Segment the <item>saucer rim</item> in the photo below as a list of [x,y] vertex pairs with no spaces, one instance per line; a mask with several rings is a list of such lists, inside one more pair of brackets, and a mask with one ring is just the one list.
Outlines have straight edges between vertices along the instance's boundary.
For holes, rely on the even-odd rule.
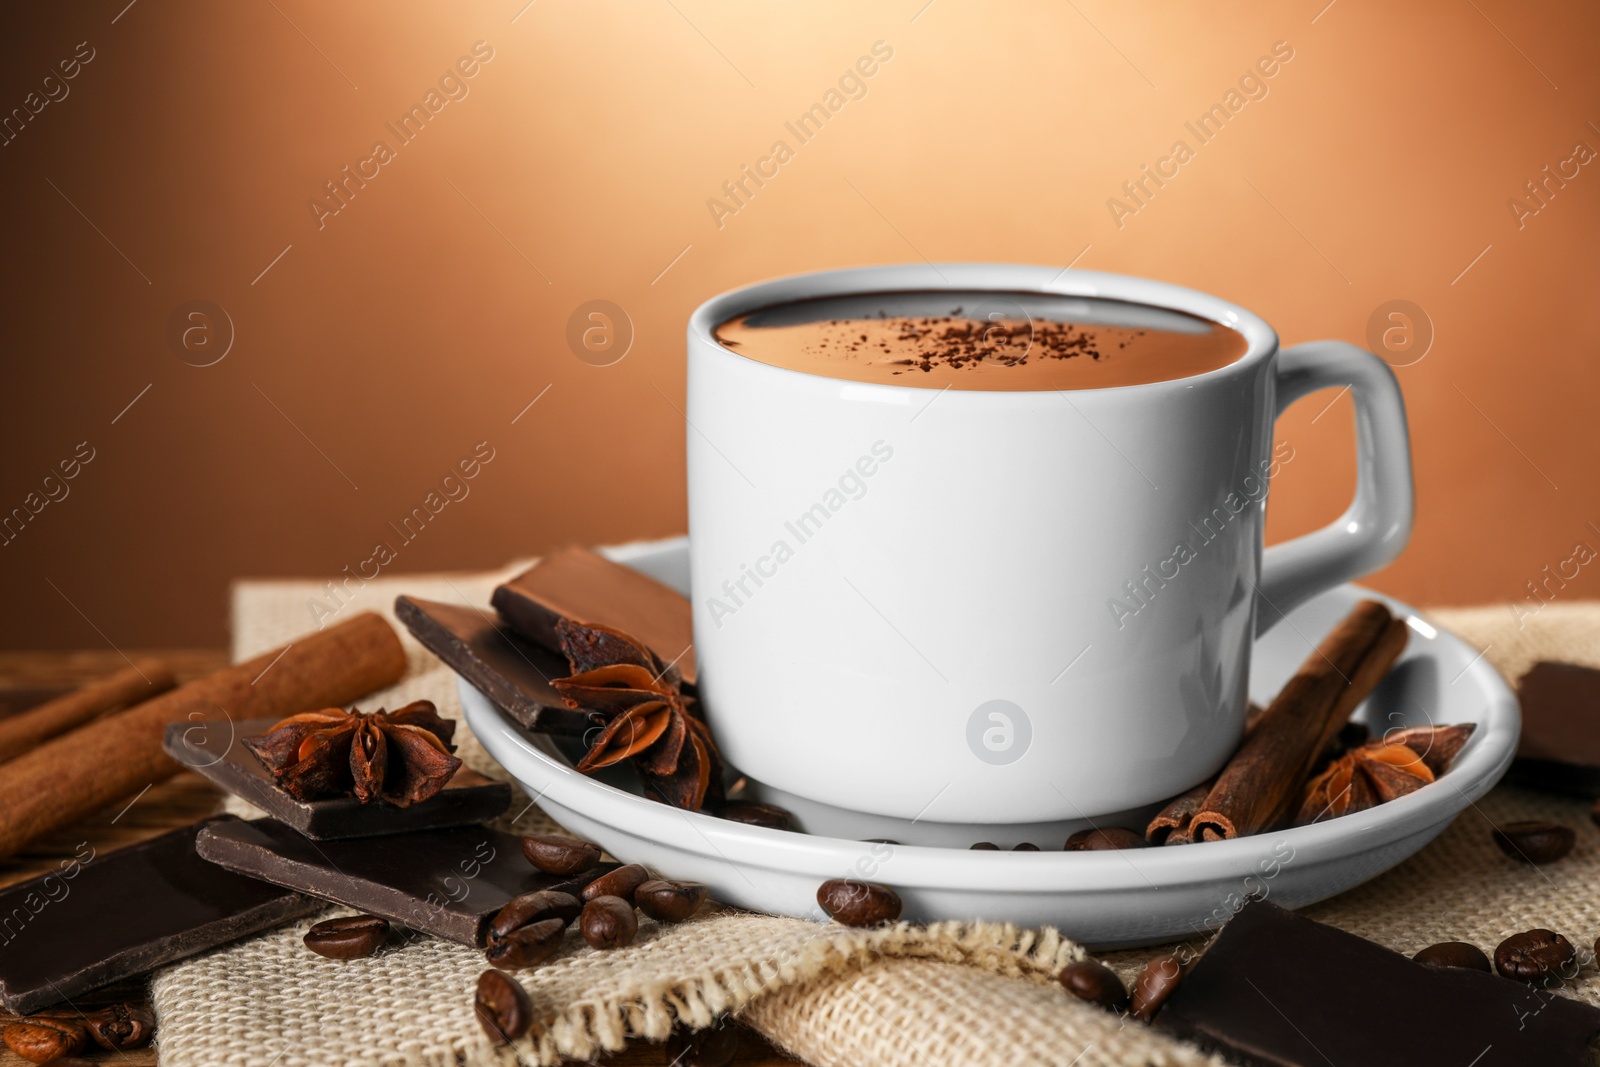
[[[1448,687],[1469,683],[1481,690],[1483,710],[1472,737],[1448,773],[1415,792],[1356,815],[1231,840],[1173,847],[1097,852],[987,852],[932,845],[893,845],[894,884],[908,889],[983,890],[1008,893],[1053,893],[1116,889],[1155,890],[1236,877],[1281,844],[1292,848],[1297,867],[1340,861],[1438,831],[1495,785],[1513,759],[1520,730],[1520,712],[1514,695],[1499,674],[1458,637],[1402,601],[1348,582],[1318,595],[1303,608],[1326,598],[1382,600],[1449,659],[1470,660]],[[738,865],[792,875],[810,873],[824,877],[851,866],[873,847],[871,842],[760,827],[671,807],[585,776],[545,750],[525,729],[458,675],[458,686],[467,722],[489,753],[535,797],[631,836],[731,863],[725,848],[738,852]],[[612,557],[623,563],[645,546],[624,546]],[[525,758],[508,760],[507,743]],[[957,862],[952,855],[982,858],[976,862]]]

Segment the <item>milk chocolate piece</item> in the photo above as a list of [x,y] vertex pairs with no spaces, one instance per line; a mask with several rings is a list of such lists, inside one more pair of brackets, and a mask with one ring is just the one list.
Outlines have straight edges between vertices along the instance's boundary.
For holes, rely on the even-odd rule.
[[568,708],[550,683],[551,679],[567,677],[570,673],[565,658],[512,632],[487,611],[401,596],[395,602],[395,614],[415,638],[503,710],[532,731],[580,737],[591,725],[586,714]]
[[490,919],[514,897],[541,889],[574,892],[607,870],[603,867],[572,878],[539,873],[522,857],[519,837],[480,825],[314,843],[276,819],[261,819],[213,826],[201,834],[196,847],[203,858],[228,869],[379,916],[403,926],[471,946],[483,947]]
[[271,773],[238,741],[265,732],[276,722],[269,718],[232,723],[224,721],[169,724],[164,740],[164,750],[180,763],[311,838],[321,840],[378,835],[483,822],[502,814],[511,804],[511,788],[468,769],[460,768],[438,795],[405,808],[385,803],[361,804],[353,794],[311,801],[297,800],[277,785]]
[[690,603],[683,595],[634,569],[612,562],[585,548],[573,546],[547,555],[537,565],[496,589],[490,601],[505,621],[520,634],[550,650],[561,648],[553,626],[562,617],[623,630],[649,647],[664,662],[675,662],[685,683],[692,686],[697,678]]
[[1505,780],[1519,786],[1594,799],[1600,796],[1600,670],[1572,664],[1540,661],[1524,675],[1517,688],[1522,710],[1522,729],[1517,755]]
[[1328,1063],[1383,1067],[1413,1067],[1417,1064],[1471,1064],[1475,1067],[1583,1065],[1589,1040],[1600,1031],[1600,1010],[1556,993],[1475,970],[1429,967],[1356,936],[1259,901],[1248,904],[1225,926],[1171,994],[1155,1019],[1155,1026],[1247,1067],[1325,1067]]
[[243,825],[235,817],[224,814],[100,856],[84,849],[77,860],[63,861],[59,871],[0,890],[0,1000],[11,1013],[28,1013],[113,982],[130,978],[322,909],[322,902],[206,863],[195,853],[196,836],[207,829]]

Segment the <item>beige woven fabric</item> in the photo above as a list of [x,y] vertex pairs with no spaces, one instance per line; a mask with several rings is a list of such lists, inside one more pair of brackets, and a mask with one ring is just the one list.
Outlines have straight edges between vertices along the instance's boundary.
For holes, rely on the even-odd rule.
[[[166,1064],[317,1065],[552,1063],[618,1048],[630,1037],[663,1038],[676,1023],[699,1027],[732,1010],[779,1045],[818,1065],[1153,1064],[1186,1065],[1216,1062],[1149,1029],[1086,1007],[1064,994],[1051,976],[1082,951],[1052,930],[1020,931],[1007,926],[951,924],[862,932],[717,908],[678,928],[646,923],[629,949],[599,954],[577,940],[554,962],[520,975],[541,1020],[535,1036],[499,1053],[484,1041],[471,1013],[473,987],[485,964],[479,953],[426,936],[376,959],[337,964],[314,956],[299,943],[309,920],[165,969],[153,980],[161,1057]],[[1568,992],[1600,1005],[1600,978],[1590,946],[1600,929],[1600,837],[1588,824],[1586,805],[1502,789],[1483,799],[1420,855],[1367,885],[1309,910],[1310,915],[1408,952],[1440,940],[1469,940],[1490,951],[1504,936],[1536,925],[1566,933],[1585,954],[1585,970]],[[250,655],[293,639],[328,611],[389,610],[396,593],[481,606],[511,568],[500,574],[382,578],[350,591],[344,607],[314,583],[240,583],[234,595],[235,655]],[[1513,678],[1545,655],[1600,665],[1600,605],[1553,605],[1521,621],[1506,607],[1434,612],[1439,622],[1463,634]],[[1541,869],[1524,868],[1501,855],[1489,839],[1490,824],[1530,817],[1551,818],[1579,828],[1579,846],[1567,860]],[[411,661],[407,680],[369,705],[431,698],[446,715],[459,717],[453,674],[403,634]],[[483,773],[504,777],[463,726],[457,736],[464,760]],[[535,805],[501,825],[525,833],[554,825]],[[1155,950],[1111,954],[1106,960],[1129,979]],[[236,800],[229,809],[254,814]]]

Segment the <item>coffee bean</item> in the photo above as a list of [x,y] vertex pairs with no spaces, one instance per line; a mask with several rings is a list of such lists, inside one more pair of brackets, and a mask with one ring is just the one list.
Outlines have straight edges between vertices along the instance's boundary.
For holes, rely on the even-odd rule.
[[1181,982],[1187,967],[1178,954],[1168,954],[1151,959],[1136,979],[1130,997],[1130,1008],[1133,1015],[1146,1022],[1151,1021],[1166,1000]]
[[561,881],[543,886],[543,891],[559,892],[578,897],[583,888],[600,877],[620,868],[621,864],[609,861],[586,869],[575,875],[563,876]]
[[553,836],[531,836],[522,838],[522,850],[525,857],[533,866],[543,872],[560,875],[573,875],[594,866],[600,859],[601,851],[597,845],[569,837]]
[[1145,847],[1146,842],[1142,834],[1118,826],[1080,831],[1070,836],[1066,841],[1064,847],[1065,851],[1087,851],[1124,849]]
[[651,918],[665,922],[680,922],[692,916],[709,896],[709,890],[705,885],[693,882],[671,881],[654,879],[643,883],[635,890],[634,901],[639,910]]
[[581,900],[587,903],[601,896],[615,896],[623,899],[631,904],[634,894],[639,886],[650,879],[650,875],[641,864],[627,864],[596,879],[583,888],[580,894]]
[[719,814],[722,818],[741,823],[779,830],[794,830],[795,821],[791,813],[779,806],[747,801],[728,802]]
[[490,938],[506,936],[517,929],[535,922],[550,919],[560,919],[563,926],[572,921],[581,912],[582,904],[576,897],[568,893],[546,890],[541,890],[520,895],[507,903],[492,919],[488,931]]
[[560,918],[548,918],[516,927],[503,935],[490,934],[484,956],[488,962],[503,969],[517,969],[535,966],[553,956],[561,948],[568,920]]
[[373,956],[385,945],[390,932],[390,924],[386,919],[369,915],[357,915],[326,920],[313,925],[303,937],[304,944],[312,951],[329,959],[348,960]]
[[1040,851],[1039,846],[1028,842],[1022,842],[1012,847],[1012,851],[1019,852],[1036,852]]
[[1492,834],[1495,844],[1507,855],[1523,863],[1546,864],[1563,858],[1573,849],[1576,834],[1570,827],[1537,819],[1507,823],[1495,828]]
[[145,1005],[124,1003],[109,1006],[88,1014],[83,1021],[95,1043],[105,1048],[116,1051],[140,1047],[148,1044],[154,1035],[156,1023],[153,1013]]
[[1092,960],[1080,960],[1068,965],[1059,974],[1058,979],[1064,988],[1074,996],[1119,1014],[1129,1006],[1128,994],[1121,980],[1108,966]]
[[75,1055],[84,1049],[89,1039],[88,1031],[77,1023],[58,1019],[35,1018],[13,1022],[3,1030],[3,1040],[18,1056],[36,1063],[43,1063],[53,1059]]
[[985,841],[981,841],[970,846],[969,850],[991,850],[995,851],[999,850],[997,845],[991,842]]
[[887,886],[853,880],[835,879],[822,883],[817,893],[817,902],[834,920],[846,926],[861,927],[875,926],[896,921],[902,912],[902,903],[897,893]]
[[578,920],[579,928],[585,940],[596,949],[607,950],[625,947],[634,940],[638,927],[637,917],[632,904],[621,897],[610,895],[601,895],[593,898],[585,905]]
[[532,1006],[530,998],[521,984],[502,971],[490,968],[481,974],[477,984],[474,1011],[479,1025],[494,1045],[506,1045],[524,1036],[532,1025]]
[[1439,943],[1420,950],[1412,957],[1414,961],[1433,967],[1469,969],[1492,973],[1493,968],[1489,959],[1478,947],[1469,943],[1455,941]]
[[1575,957],[1575,949],[1564,936],[1546,929],[1532,929],[1512,936],[1503,941],[1494,952],[1495,969],[1501,976],[1530,983],[1549,984],[1553,978],[1559,982],[1561,970],[1571,964]]
[[675,1067],[728,1067],[737,1056],[740,1046],[739,1027],[730,1021],[724,1020],[718,1025],[692,1032],[675,1031],[667,1038],[666,1049],[667,1061]]

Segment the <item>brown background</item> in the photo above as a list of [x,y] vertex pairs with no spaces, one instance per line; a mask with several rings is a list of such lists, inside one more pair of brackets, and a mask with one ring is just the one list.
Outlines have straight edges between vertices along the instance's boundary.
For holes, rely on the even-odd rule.
[[[84,440],[96,458],[0,552],[0,646],[217,645],[225,636],[226,583],[235,576],[328,575],[367,559],[380,539],[400,548],[386,572],[492,566],[560,544],[668,535],[685,527],[682,327],[692,307],[720,290],[772,275],[841,266],[926,259],[1021,261],[1135,273],[1205,289],[1264,314],[1288,343],[1328,336],[1363,342],[1374,310],[1396,298],[1420,305],[1435,335],[1427,356],[1398,370],[1411,413],[1420,508],[1412,547],[1372,584],[1425,605],[1517,599],[1581,540],[1600,547],[1597,252],[1600,165],[1590,163],[1520,229],[1506,202],[1581,142],[1600,149],[1599,12],[1590,4],[1541,5],[1536,15],[1506,0],[1438,4],[1118,5],[1106,2],[981,4],[968,0],[746,4],[683,0],[396,5],[259,0],[228,5],[114,0],[110,4],[12,7],[0,19],[0,113],[10,113],[84,40],[95,58],[0,151],[4,285],[0,513],[17,506]],[[1336,516],[1352,488],[1350,399],[1302,401],[1278,427],[1298,452],[1274,488],[1271,535],[1290,537]],[[1158,158],[1278,40],[1295,56],[1137,215],[1114,224],[1106,200]],[[307,202],[373,145],[479,39],[495,51],[455,100],[320,229]],[[624,360],[602,368],[577,359],[565,341],[568,316],[592,298],[624,307],[637,335]],[[166,333],[174,308],[196,298],[224,307],[236,336],[224,360],[203,369],[180,360]],[[880,39],[895,53],[808,145],[784,130]],[[390,531],[481,440],[496,457],[410,545]],[[705,202],[782,138],[796,157],[719,229]],[[1558,595],[1600,595],[1600,566],[1587,566]]]

